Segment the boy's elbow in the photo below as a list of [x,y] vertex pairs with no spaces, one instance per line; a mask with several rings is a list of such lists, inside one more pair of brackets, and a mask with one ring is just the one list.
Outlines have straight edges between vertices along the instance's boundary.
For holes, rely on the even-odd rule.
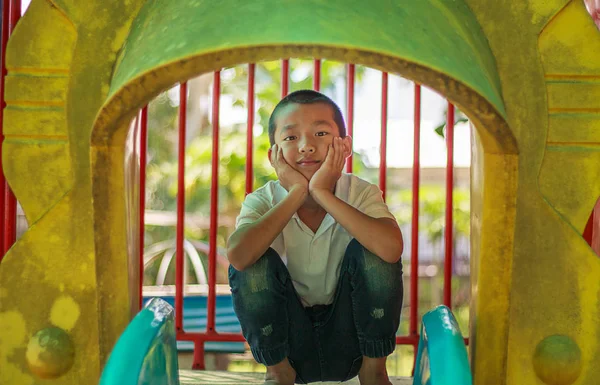
[[395,243],[388,248],[388,252],[386,254],[385,261],[389,263],[397,263],[401,258],[403,251],[403,246],[404,248],[402,237],[400,236]]
[[236,247],[228,246],[227,251],[227,258],[230,264],[234,269],[238,271],[242,271],[246,269],[248,265],[244,263],[242,258],[240,258],[240,253],[238,252]]
[[383,258],[386,262],[391,263],[396,263],[399,261],[400,261],[402,253],[402,248],[398,249],[396,249],[390,252]]

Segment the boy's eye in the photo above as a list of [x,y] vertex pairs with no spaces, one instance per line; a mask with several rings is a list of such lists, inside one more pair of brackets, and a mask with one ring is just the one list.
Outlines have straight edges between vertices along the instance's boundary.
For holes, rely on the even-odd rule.
[[316,135],[317,136],[324,136],[328,134],[328,132],[322,131],[321,132],[317,132]]
[[296,138],[296,136],[289,136],[283,139],[285,141],[295,140]]

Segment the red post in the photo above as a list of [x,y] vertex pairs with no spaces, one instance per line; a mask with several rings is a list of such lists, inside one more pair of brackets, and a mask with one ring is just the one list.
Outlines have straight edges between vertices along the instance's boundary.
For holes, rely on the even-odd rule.
[[21,1],[23,0],[10,0],[10,33],[12,34],[17,24],[21,17]]
[[411,257],[410,280],[410,314],[409,335],[418,335],[418,263],[419,241],[419,201],[420,179],[420,143],[421,109],[421,85],[414,83],[414,118],[413,116],[414,125],[413,129],[414,135],[414,139],[412,185],[412,209],[411,232]]
[[[413,345],[414,359],[415,364],[418,351],[418,343],[419,339],[418,332],[418,270],[419,259],[418,257],[419,249],[419,212],[420,170],[420,140],[421,118],[421,85],[414,83],[414,104],[413,123],[414,121],[413,134],[414,138],[413,143],[412,206],[411,231],[411,253],[410,276],[410,305],[409,328],[409,335],[415,337]],[[414,363],[413,365],[413,375],[414,373]]]
[[253,190],[253,132],[254,120],[255,98],[255,63],[250,63],[248,69],[248,84],[247,107],[248,111],[247,126],[247,149],[246,153],[247,159],[245,168],[246,176],[246,194],[250,194]]
[[386,200],[386,186],[387,164],[387,115],[388,93],[388,72],[382,72],[382,96],[381,119],[381,133],[380,156],[379,179],[379,184],[383,194],[383,199]]
[[[17,201],[15,195],[4,179],[4,226],[3,255],[12,247],[16,239],[16,229]],[[9,24],[7,38],[11,35],[17,23],[21,16],[21,0],[10,0],[9,9]],[[2,54],[3,58],[2,87],[2,104],[1,108],[4,109],[6,105],[4,98],[4,79],[7,73],[5,65],[4,57],[6,53],[6,44],[3,40],[3,50]],[[0,120],[3,126],[3,114]]]
[[205,368],[205,363],[204,359],[205,353],[204,344],[205,340],[197,340],[195,341],[194,342],[194,346],[193,361],[192,368],[196,370],[204,370]]
[[147,156],[147,130],[148,108],[146,105],[141,111],[140,116],[140,170],[139,205],[139,308],[141,309],[143,305],[143,292],[144,264],[144,251],[145,229],[145,193]]
[[315,59],[314,62],[313,86],[313,90],[320,91],[321,79],[321,60],[319,59]]
[[9,32],[10,12],[10,8],[9,3],[5,2],[2,5],[2,21],[1,44],[1,53],[0,58],[1,62],[0,75],[0,235],[0,263],[5,253],[4,241],[6,212],[5,198],[7,186],[2,166],[2,145],[4,141],[3,128],[3,113],[6,105],[4,97],[5,79],[7,72],[5,55]]
[[[355,80],[355,64],[348,64],[347,71],[347,135],[352,136],[353,134],[354,112],[354,98],[355,90],[354,92]],[[353,154],[351,154],[346,163],[346,173],[352,173],[353,167]]]
[[176,332],[183,332],[183,300],[184,270],[184,236],[185,188],[185,162],[187,103],[187,82],[180,83],[179,103],[179,127],[178,160],[178,179],[177,202],[176,252],[176,278],[175,315]]
[[582,236],[587,243],[591,246],[592,245],[593,235],[594,215],[594,211],[593,209],[584,229]]
[[281,73],[281,96],[282,98],[286,96],[289,92],[289,59],[284,59],[282,60]]
[[207,332],[215,332],[216,282],[216,263],[218,219],[218,178],[219,156],[219,123],[220,89],[220,71],[214,72],[213,94],[212,123],[213,127],[212,165],[210,217],[209,244],[209,266],[208,289],[207,314]]
[[451,287],[453,251],[453,173],[454,169],[453,162],[454,126],[454,105],[448,102],[448,106],[446,130],[447,157],[446,174],[446,199],[445,222],[445,229],[444,233],[445,247],[444,280],[444,291],[443,296],[445,305],[452,309]]

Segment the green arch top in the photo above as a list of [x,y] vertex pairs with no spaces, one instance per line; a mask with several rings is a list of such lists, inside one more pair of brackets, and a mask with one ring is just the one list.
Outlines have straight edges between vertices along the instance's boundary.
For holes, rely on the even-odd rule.
[[481,130],[484,147],[493,153],[518,153],[516,142],[508,127],[495,61],[486,39],[475,17],[463,0],[255,0],[249,1],[227,0],[154,0],[145,2],[132,24],[129,34],[117,58],[108,97],[96,120],[92,143],[105,142],[123,121],[132,117],[139,108],[160,92],[178,82],[199,74],[238,64],[289,57],[318,57],[362,64],[396,73],[437,90],[459,106]]
[[134,23],[115,70],[110,92],[111,96],[132,79],[143,73],[176,60],[209,52],[253,46],[303,44],[333,46],[350,49],[360,49],[400,58],[434,69],[465,84],[483,96],[505,117],[494,60],[482,31],[473,14],[463,0],[370,0],[257,0],[249,1],[227,0],[214,1],[204,0],[154,0],[146,2]]

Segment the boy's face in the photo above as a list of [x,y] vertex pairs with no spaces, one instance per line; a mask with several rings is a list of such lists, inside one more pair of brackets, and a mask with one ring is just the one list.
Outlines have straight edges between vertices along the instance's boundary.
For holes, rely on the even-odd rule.
[[[281,147],[284,158],[291,167],[298,171],[309,180],[325,161],[328,150],[328,146],[333,144],[333,139],[340,136],[339,128],[333,119],[334,115],[332,107],[324,103],[302,104],[291,103],[279,111],[275,121],[276,127],[274,138],[277,145]],[[348,135],[344,140],[344,157],[349,156],[351,151],[351,139]]]

